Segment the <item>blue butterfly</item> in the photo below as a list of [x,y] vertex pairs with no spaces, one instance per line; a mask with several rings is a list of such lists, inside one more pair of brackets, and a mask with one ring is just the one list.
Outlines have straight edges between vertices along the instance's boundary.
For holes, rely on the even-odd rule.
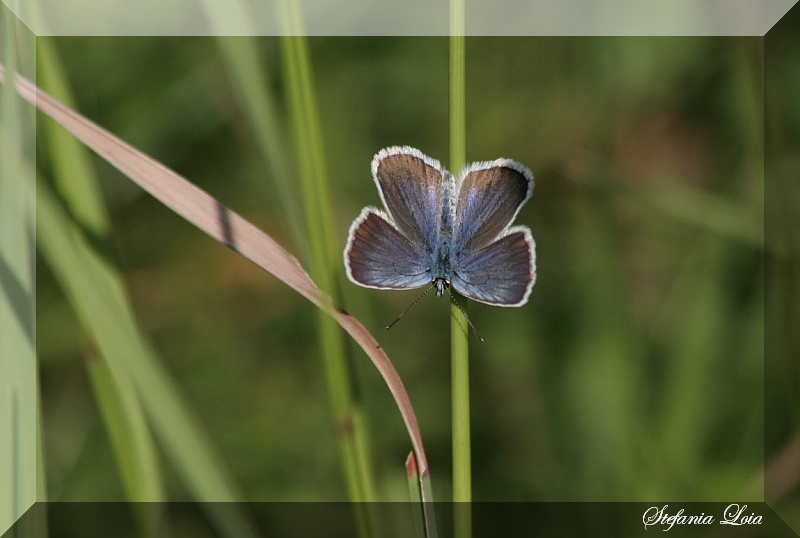
[[365,207],[350,227],[344,258],[348,278],[358,285],[379,289],[410,289],[430,285],[440,296],[451,286],[462,295],[485,304],[518,308],[527,302],[535,281],[535,244],[528,227],[511,225],[521,207],[531,196],[534,184],[531,170],[515,161],[506,159],[474,163],[464,168],[457,180],[436,161],[410,146],[382,149],[372,160],[372,173],[386,211],[371,207]]

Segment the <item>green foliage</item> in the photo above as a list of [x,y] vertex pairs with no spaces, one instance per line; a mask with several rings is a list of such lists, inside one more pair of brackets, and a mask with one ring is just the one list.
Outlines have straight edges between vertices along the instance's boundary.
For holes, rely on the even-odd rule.
[[[10,84],[4,84],[0,89],[0,433],[0,532],[3,532],[33,504],[37,498],[38,442],[35,330],[33,303],[34,294],[33,243],[34,193],[32,168],[25,158],[35,145],[30,111],[26,109]],[[0,61],[14,72],[31,73],[30,55],[33,44],[33,38],[4,4],[0,9]]]
[[765,259],[765,304],[766,336],[764,374],[766,391],[764,400],[766,420],[764,424],[764,449],[767,460],[764,482],[765,497],[774,509],[796,532],[800,532],[800,497],[797,486],[797,473],[790,471],[798,459],[800,410],[800,348],[796,328],[800,320],[797,292],[800,275],[798,262],[800,222],[797,209],[800,203],[797,177],[800,172],[800,108],[796,97],[800,88],[800,38],[796,30],[800,21],[800,10],[795,6],[770,32],[765,39],[765,69],[764,82],[765,104],[765,170],[768,185],[764,192],[765,208],[765,237],[767,252]]
[[[141,503],[165,501],[160,464],[150,429],[154,429],[193,499],[207,501],[237,501],[237,494],[191,413],[182,402],[179,392],[163,369],[136,323],[119,274],[111,259],[108,216],[87,151],[74,137],[49,120],[44,126],[51,158],[49,162],[54,181],[75,221],[69,219],[46,184],[40,184],[38,190],[37,231],[40,251],[59,282],[89,337],[83,348],[88,376],[114,454],[126,500],[130,501],[143,536],[156,536],[160,516],[157,509]],[[49,39],[42,39],[38,50],[42,85],[65,102],[73,101],[67,83]],[[250,532],[247,523],[237,510],[221,510],[208,504],[212,520],[222,534],[242,536]]]
[[[342,280],[341,249],[336,237],[333,216],[333,205],[328,178],[314,82],[299,1],[285,0],[279,4],[284,36],[281,42],[287,102],[298,172],[297,177],[302,200],[303,212],[309,250],[310,274],[321,290],[338,305],[342,304],[339,282]],[[348,497],[355,509],[360,537],[376,536],[375,515],[370,503],[375,501],[374,483],[363,411],[356,399],[354,373],[345,342],[346,334],[333,318],[320,309],[316,313],[316,325],[319,344]]]
[[[528,304],[517,310],[471,304],[470,317],[487,343],[471,347],[472,489],[474,500],[757,500],[761,494],[748,489],[762,465],[764,310],[763,242],[759,240],[763,177],[760,40],[745,38],[466,38],[466,161],[513,158],[533,169],[537,188],[517,219],[531,228],[537,244],[538,279]],[[346,500],[323,373],[319,363],[312,307],[281,284],[201,234],[104,165],[97,166],[113,229],[113,242],[135,316],[206,429],[248,500]],[[227,76],[229,66],[212,38],[62,38],[55,40],[81,113],[173,168],[288,246],[293,232],[275,197],[252,186],[265,176],[263,138],[250,127],[260,121]],[[409,144],[445,162],[448,155],[448,40],[444,38],[309,38],[332,212],[329,231],[341,252],[350,222],[363,206],[380,203],[368,170],[372,155],[388,145]],[[82,365],[82,339],[75,336],[75,319],[51,271],[42,264],[38,276],[37,315],[49,489],[55,501],[124,497]],[[377,335],[400,371],[419,417],[438,498],[450,499],[450,377],[448,301],[425,300],[388,333],[382,330],[417,294],[366,290],[344,283],[343,305]],[[406,500],[409,494],[402,463],[409,450],[407,435],[386,386],[362,354],[353,354],[370,432],[378,500]],[[280,40],[257,39],[258,58],[265,63],[264,84],[281,96],[285,73],[280,66]],[[164,460],[167,497],[180,500],[191,495],[175,474],[187,461]],[[40,152],[40,170],[50,179],[53,156]],[[278,125],[288,124],[289,111],[277,105]]]

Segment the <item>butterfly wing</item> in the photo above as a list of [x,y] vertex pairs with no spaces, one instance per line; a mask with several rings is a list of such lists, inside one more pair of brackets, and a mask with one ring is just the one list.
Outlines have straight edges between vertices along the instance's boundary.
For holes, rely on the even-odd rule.
[[455,211],[455,227],[452,247],[454,251],[477,250],[486,246],[500,236],[511,224],[522,205],[530,198],[533,188],[533,175],[527,168],[515,161],[504,159],[494,161],[475,163],[466,168],[462,173],[458,184]]
[[415,244],[408,239],[389,222],[384,214],[376,209],[367,207],[351,226],[344,254],[344,261],[348,278],[355,283],[367,287],[382,289],[405,289],[421,287],[431,282],[426,254]]
[[477,301],[500,306],[520,306],[526,303],[535,279],[535,244],[528,228],[523,226],[509,227],[524,203],[530,198],[533,187],[533,176],[529,169],[514,161],[501,159],[492,162],[474,163],[462,172],[455,204],[455,225],[451,249],[452,285],[460,293]]
[[453,181],[452,176],[443,170],[439,162],[426,156],[416,149],[405,146],[388,148],[380,151],[372,161],[372,172],[382,200],[392,222],[401,233],[413,244],[418,246],[430,255],[438,248],[440,236],[440,221],[444,210],[449,208]]
[[515,226],[508,230],[507,234],[480,250],[468,252],[460,258],[451,281],[453,288],[463,295],[479,302],[497,306],[521,306],[526,303],[536,278],[535,269],[535,244],[528,228],[523,226]]
[[419,287],[432,282],[432,266],[437,258],[440,241],[440,231],[443,215],[450,215],[452,204],[453,177],[441,168],[440,163],[409,147],[392,147],[380,151],[372,161],[372,172],[387,214],[372,208],[365,208],[351,227],[344,255],[347,274],[351,281],[364,286],[382,289],[402,289]]

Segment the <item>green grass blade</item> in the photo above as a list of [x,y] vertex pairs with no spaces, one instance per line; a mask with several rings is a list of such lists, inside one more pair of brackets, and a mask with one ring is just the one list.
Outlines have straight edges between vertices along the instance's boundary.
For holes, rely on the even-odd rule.
[[86,363],[91,385],[106,428],[121,476],[124,491],[128,500],[133,502],[134,515],[142,535],[148,537],[156,537],[159,520],[155,512],[147,509],[136,509],[144,503],[153,503],[165,501],[155,445],[146,423],[142,409],[129,378],[115,380],[108,365],[96,352],[89,351]]
[[[32,155],[33,142],[33,117],[16,95],[12,84],[5,84],[0,93],[0,433],[0,493],[0,534],[4,533],[37,499],[37,387],[35,341],[35,319],[32,240],[34,207],[33,180],[24,154]],[[27,34],[15,16],[4,6],[0,6],[0,44],[4,63],[10,67],[10,78],[19,69],[32,72],[24,62],[25,52],[17,47],[30,45]]]
[[[451,303],[452,420],[453,486],[454,516],[454,536],[461,538],[470,538],[472,525],[470,505],[472,498],[469,378],[469,330],[466,318],[466,310],[462,311],[456,304]],[[465,4],[463,0],[450,0],[450,7],[449,69],[450,123],[450,168],[457,175],[466,162],[465,56]]]
[[244,0],[201,0],[201,4],[205,12],[207,21],[211,28],[211,35],[222,36],[249,36],[256,35],[256,29],[252,22],[249,3]]
[[407,458],[406,463],[406,471],[415,526],[417,537],[436,538],[438,537],[434,514],[433,499],[429,473],[420,473],[420,472],[414,452],[411,452]]
[[37,460],[37,473],[36,502],[47,502],[48,498],[46,484],[46,471],[44,455],[42,406],[41,403],[41,390],[37,381],[37,452],[36,456]]
[[631,195],[660,212],[675,219],[707,230],[719,236],[729,238],[758,249],[764,249],[764,221],[763,208],[751,208],[740,202],[736,202],[677,181],[673,181],[662,185],[642,187],[635,184],[629,185]]
[[[41,388],[37,377],[37,429],[36,478],[37,482],[36,487],[36,501],[42,507],[48,500],[44,451],[42,405]],[[46,510],[42,509],[38,512],[39,517],[35,519],[34,528],[29,536],[45,538],[49,536],[47,514]]]
[[[104,422],[119,471],[126,498],[134,502],[161,502],[165,500],[160,468],[155,447],[140,404],[129,376],[121,369],[116,377],[112,375],[105,356],[91,349],[85,361],[97,404]],[[108,241],[108,218],[97,181],[85,148],[59,125],[52,121],[45,121],[43,125],[56,186],[69,208],[70,212],[81,227],[105,245]],[[49,38],[40,38],[38,49],[40,84],[66,103],[74,101]],[[145,535],[153,535],[155,531],[155,520],[145,515],[136,514]],[[109,273],[116,273],[116,268],[108,267]]]
[[[237,93],[241,101],[245,117],[254,136],[260,156],[267,169],[270,183],[274,184],[282,207],[282,213],[288,225],[294,245],[302,251],[301,259],[308,259],[306,237],[300,204],[293,182],[293,175],[287,158],[288,152],[282,135],[277,107],[272,92],[267,83],[269,79],[266,67],[259,57],[256,40],[251,37],[228,37],[220,36],[218,42]],[[268,182],[262,181],[259,186],[265,186]]]
[[[707,404],[714,382],[717,353],[731,336],[725,333],[725,318],[731,315],[725,307],[725,243],[713,235],[703,234],[688,251],[687,260],[663,308],[662,318],[665,323],[674,323],[685,326],[685,336],[677,345],[675,360],[664,377],[664,383],[669,387],[681,386],[681,390],[670,390],[663,407],[662,444],[665,448],[665,459],[681,468],[676,474],[688,482],[693,474],[702,469],[702,462],[692,447],[700,445],[707,434],[708,413],[698,413],[697,409],[710,409]],[[676,312],[676,304],[682,305],[680,312]]]
[[[110,366],[101,349],[99,354],[107,363],[89,359],[87,366],[123,479],[124,488],[129,499],[155,501],[163,499],[163,490],[154,444],[143,415],[149,411],[150,420],[192,495],[199,501],[234,500],[236,496],[220,464],[215,461],[201,433],[196,431],[183,441],[172,432],[169,422],[186,430],[197,429],[169,381],[138,330],[124,292],[121,277],[115,268],[107,266],[109,287],[115,290],[115,308],[127,322],[122,328],[127,337],[139,341],[133,348],[142,350],[138,358],[131,357],[136,370],[127,379],[113,380]],[[45,124],[53,157],[57,187],[69,205],[71,213],[86,230],[105,241],[108,230],[108,220],[98,184],[84,147],[53,121]],[[43,40],[39,58],[43,81],[66,102],[72,101],[68,86],[48,40]],[[249,526],[236,508],[205,505],[218,529],[230,536],[249,532]],[[138,522],[146,534],[152,534],[159,514],[145,508],[134,511]],[[147,386],[152,383],[165,388],[149,407],[146,397],[144,412],[135,390],[150,396]],[[118,369],[118,374],[124,376],[124,369]],[[188,455],[190,462],[183,462]]]
[[[240,498],[205,436],[150,347],[139,332],[119,277],[90,246],[82,233],[67,216],[48,187],[40,182],[37,186],[37,236],[41,251],[66,293],[82,322],[94,337],[99,351],[107,361],[110,373],[119,384],[129,376],[157,437],[195,500],[206,503],[236,501]],[[210,515],[219,532],[227,536],[251,536],[252,532],[245,518],[233,504],[227,509],[207,504],[206,509],[214,510]]]
[[409,454],[406,460],[406,472],[416,533],[418,538],[426,538],[425,529],[422,499],[420,487],[420,478],[415,456],[412,450]]
[[[46,145],[53,171],[53,180],[59,193],[66,203],[74,219],[89,232],[99,237],[107,236],[109,229],[109,221],[102,195],[88,152],[79,142],[57,123],[47,120],[43,125],[43,133],[46,139]],[[66,77],[53,47],[52,38],[39,36],[37,43],[37,69],[39,86],[70,107],[74,107],[74,100]]]
[[[269,236],[212,197],[177,174],[56,100],[21,76],[17,81],[16,88],[21,97],[66,128],[72,134],[134,182],[180,216],[216,240],[227,245],[303,296],[334,319],[350,334],[373,363],[387,385],[397,405],[409,435],[417,460],[423,484],[423,501],[432,502],[432,496],[425,479],[428,475],[429,469],[417,418],[407,392],[392,362],[376,340],[357,319],[335,306],[327,295],[323,294],[294,257]],[[171,403],[176,397],[175,390],[155,360],[144,363],[145,375],[132,375],[137,387],[144,387],[151,393],[168,398]],[[66,248],[72,264],[75,265],[75,247],[54,242],[53,248]],[[190,427],[191,439],[177,438],[176,443],[194,441],[199,433]],[[73,242],[72,230],[59,237]],[[60,211],[56,220],[71,224]],[[0,65],[0,82],[4,79],[5,69]],[[61,211],[53,199],[51,210]],[[177,411],[185,417],[185,410],[179,407]],[[120,311],[132,319],[129,310]],[[151,418],[157,425],[163,423],[156,418]],[[49,231],[57,232],[59,227],[55,226]],[[144,345],[133,338],[135,345]],[[163,436],[169,440],[170,431]]]
[[450,0],[450,27],[449,50],[449,108],[450,170],[457,175],[466,163],[466,111],[465,94],[466,90],[465,55],[465,7],[464,0]]
[[[310,244],[311,274],[323,292],[327,293],[336,304],[340,304],[338,283],[341,276],[341,254],[334,233],[335,229],[325,166],[321,130],[314,93],[310,61],[300,13],[296,2],[285,0],[280,3],[282,24],[285,35],[282,41],[282,48],[293,137],[297,160],[306,227]],[[317,324],[340,450],[349,497],[355,504],[359,529],[363,537],[375,534],[374,510],[362,503],[375,500],[371,466],[368,456],[365,426],[353,395],[353,375],[346,354],[342,332],[334,320],[321,311],[317,314]]]
[[[94,350],[88,351],[87,368],[90,380],[114,450],[117,455],[124,488],[131,502],[160,502],[164,500],[159,476],[153,471],[157,469],[157,462],[140,463],[142,456],[137,455],[137,445],[146,440],[148,450],[142,452],[155,460],[155,452],[133,387],[127,377],[119,381],[115,380],[107,363],[100,358]],[[149,473],[156,476],[148,477]]]
[[421,492],[426,536],[429,538],[438,538],[438,531],[435,516],[434,504],[431,481],[429,471],[420,472],[420,488]]
[[[763,207],[739,201],[678,181],[667,181],[654,185],[643,185],[630,178],[624,178],[624,174],[616,170],[607,170],[602,173],[589,177],[573,176],[575,180],[602,191],[619,194],[651,209],[678,222],[706,230],[718,236],[733,240],[757,249],[767,248],[771,253],[784,257],[787,253],[778,245],[764,245],[764,222]],[[760,182],[763,177],[763,172],[756,170],[754,173]],[[602,163],[595,162],[597,168],[602,170]]]

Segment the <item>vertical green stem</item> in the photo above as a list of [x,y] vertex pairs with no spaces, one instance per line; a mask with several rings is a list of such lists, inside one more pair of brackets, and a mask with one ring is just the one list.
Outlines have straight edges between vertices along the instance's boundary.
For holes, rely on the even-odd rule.
[[[124,492],[143,535],[156,536],[157,525],[156,503],[162,502],[165,496],[155,442],[152,437],[143,406],[130,377],[121,370],[112,370],[106,357],[92,345],[87,345],[85,354],[87,371],[94,395],[109,438],[121,479]],[[99,185],[86,149],[70,134],[54,123],[48,121],[43,124],[54,183],[76,222],[97,241],[93,243],[99,252],[110,252],[110,223]],[[66,77],[51,39],[44,36],[37,40],[37,53],[39,82],[42,88],[70,107],[74,100]],[[119,278],[114,267],[108,267]],[[142,503],[155,503],[149,508]]]
[[[310,258],[308,251],[307,239],[299,198],[293,176],[290,171],[289,154],[282,135],[277,102],[269,83],[268,64],[260,59],[258,47],[258,38],[250,36],[233,36],[218,35],[217,40],[244,111],[251,130],[257,143],[256,147],[265,165],[269,180],[274,187],[279,201],[282,214],[287,223],[295,250],[300,260],[307,264]],[[257,182],[260,187],[266,186],[267,182],[262,180]]]
[[466,163],[465,134],[465,21],[464,0],[450,0],[450,27],[449,50],[449,106],[450,128],[450,169],[457,174]]
[[36,408],[35,283],[31,269],[33,245],[28,232],[33,229],[34,199],[32,165],[28,157],[34,154],[33,126],[34,118],[24,106],[13,88],[17,74],[34,74],[35,70],[28,60],[33,41],[13,12],[4,5],[0,9],[0,62],[6,66],[5,83],[0,86],[0,433],[0,533],[4,532],[36,501]]
[[409,487],[410,497],[417,538],[426,538],[426,532],[425,519],[423,509],[423,501],[420,486],[420,479],[417,462],[413,450],[406,459],[406,470]]
[[[295,0],[282,0],[279,4],[284,36],[282,42],[283,62],[287,84],[287,95],[298,166],[300,187],[311,260],[311,274],[321,289],[339,305],[339,273],[341,269],[341,256],[336,238],[324,161],[321,131],[313,88],[311,68],[299,5]],[[349,498],[353,502],[360,536],[370,536],[376,533],[375,513],[369,502],[375,499],[363,415],[354,398],[352,366],[348,363],[343,332],[334,320],[322,311],[317,310],[317,323],[339,447]]]
[[[471,462],[470,429],[468,325],[464,314],[452,303],[451,308],[452,417],[453,479],[454,523],[454,533],[457,538],[469,538],[471,534]],[[450,156],[450,168],[456,174],[466,163],[465,102],[465,0],[450,0],[449,76]]]

